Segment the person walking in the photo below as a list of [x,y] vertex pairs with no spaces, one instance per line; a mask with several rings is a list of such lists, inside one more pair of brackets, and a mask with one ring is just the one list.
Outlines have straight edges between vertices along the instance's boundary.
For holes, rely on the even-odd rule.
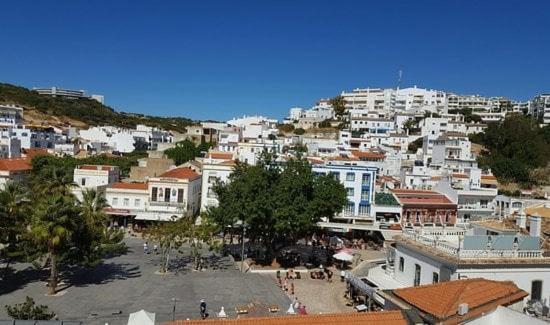
[[155,254],[158,254],[158,248],[157,244],[154,244],[153,249]]
[[200,311],[201,317],[203,320],[207,318],[208,317],[207,306],[203,298],[202,300],[201,298],[200,303]]
[[148,254],[148,242],[146,241],[143,245],[144,254]]

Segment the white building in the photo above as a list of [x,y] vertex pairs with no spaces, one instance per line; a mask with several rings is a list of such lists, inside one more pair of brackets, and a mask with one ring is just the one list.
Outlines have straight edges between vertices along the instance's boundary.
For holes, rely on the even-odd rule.
[[234,153],[210,152],[202,161],[202,173],[201,196],[201,211],[206,211],[209,207],[218,206],[218,200],[212,188],[217,181],[226,182],[233,170],[235,164],[234,159]]
[[21,141],[14,136],[12,130],[14,129],[10,126],[0,126],[0,159],[5,158],[17,158],[21,157]]
[[[452,231],[440,230],[433,232],[428,232],[421,230],[414,232],[404,232],[402,238],[395,243],[395,248],[389,248],[388,257],[387,273],[379,278],[386,276],[392,278],[403,287],[415,286],[434,283],[469,278],[481,278],[500,281],[512,281],[520,288],[530,294],[524,301],[537,300],[547,305],[550,297],[550,264],[547,257],[543,256],[539,237],[535,232],[529,235],[515,234],[488,234],[475,229],[468,231]],[[540,218],[531,222],[530,229],[541,229],[536,223],[541,223]],[[378,282],[373,278],[373,282]]]
[[372,220],[371,207],[374,202],[375,183],[377,172],[377,168],[363,166],[342,164],[325,163],[312,165],[312,169],[315,174],[328,174],[334,177],[344,185],[347,195],[348,203],[340,215],[336,216],[337,219],[345,219],[353,223],[362,220]]
[[2,190],[7,182],[20,182],[24,181],[27,177],[32,167],[27,159],[18,158],[10,159],[0,158],[0,190]]
[[135,148],[134,143],[135,145],[136,140],[131,130],[123,129],[111,126],[96,127],[92,127],[86,130],[80,130],[79,133],[80,138],[92,142],[96,142],[104,144],[109,147],[114,151],[125,153],[132,152]]
[[34,87],[33,90],[41,95],[45,95],[53,97],[61,97],[70,99],[89,98],[93,99],[103,104],[104,102],[104,95],[95,95],[87,96],[85,90],[76,90],[64,89],[56,87],[46,88],[38,88]]
[[534,97],[530,102],[529,111],[532,115],[541,120],[542,124],[550,124],[550,93],[545,93]]
[[[440,170],[446,170],[463,173],[463,171],[472,167],[477,167],[477,163],[471,149],[471,143],[465,135],[458,133],[447,132],[435,139],[432,144],[433,144],[430,167]],[[425,160],[427,158],[425,154]]]
[[14,127],[22,124],[23,120],[23,108],[14,105],[0,104],[0,127],[10,126]]
[[118,166],[102,165],[79,165],[74,169],[73,178],[74,183],[78,186],[73,189],[73,192],[78,199],[82,200],[82,191],[85,189],[94,189],[100,191],[104,191],[109,185],[118,181],[120,177],[120,170]]

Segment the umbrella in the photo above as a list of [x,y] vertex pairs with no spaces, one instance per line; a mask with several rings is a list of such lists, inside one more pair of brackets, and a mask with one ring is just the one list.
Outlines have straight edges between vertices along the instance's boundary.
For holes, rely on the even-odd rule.
[[353,256],[345,252],[339,252],[341,253],[334,254],[333,257],[335,259],[347,262],[351,262],[353,260]]
[[155,313],[151,313],[146,311],[142,309],[142,310],[139,311],[134,313],[130,313],[127,325],[154,325],[155,323]]
[[349,248],[345,248],[345,247],[337,251],[339,253],[346,253],[352,255],[353,253],[353,251]]

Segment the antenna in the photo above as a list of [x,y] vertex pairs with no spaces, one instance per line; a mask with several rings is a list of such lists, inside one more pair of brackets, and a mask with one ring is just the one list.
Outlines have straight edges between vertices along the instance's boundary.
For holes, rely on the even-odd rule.
[[401,69],[399,69],[398,74],[397,89],[400,89],[400,87],[402,80],[403,70]]

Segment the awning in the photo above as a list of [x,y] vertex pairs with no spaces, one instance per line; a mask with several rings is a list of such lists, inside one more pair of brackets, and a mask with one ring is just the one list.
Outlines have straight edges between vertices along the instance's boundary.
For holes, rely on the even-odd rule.
[[172,221],[179,218],[180,216],[176,214],[172,213],[154,212],[137,212],[136,215],[135,220],[139,220],[158,221]]
[[131,211],[127,209],[121,209],[109,208],[105,208],[104,211],[106,214],[111,215],[124,215],[122,216],[134,215],[134,213],[131,213]]

